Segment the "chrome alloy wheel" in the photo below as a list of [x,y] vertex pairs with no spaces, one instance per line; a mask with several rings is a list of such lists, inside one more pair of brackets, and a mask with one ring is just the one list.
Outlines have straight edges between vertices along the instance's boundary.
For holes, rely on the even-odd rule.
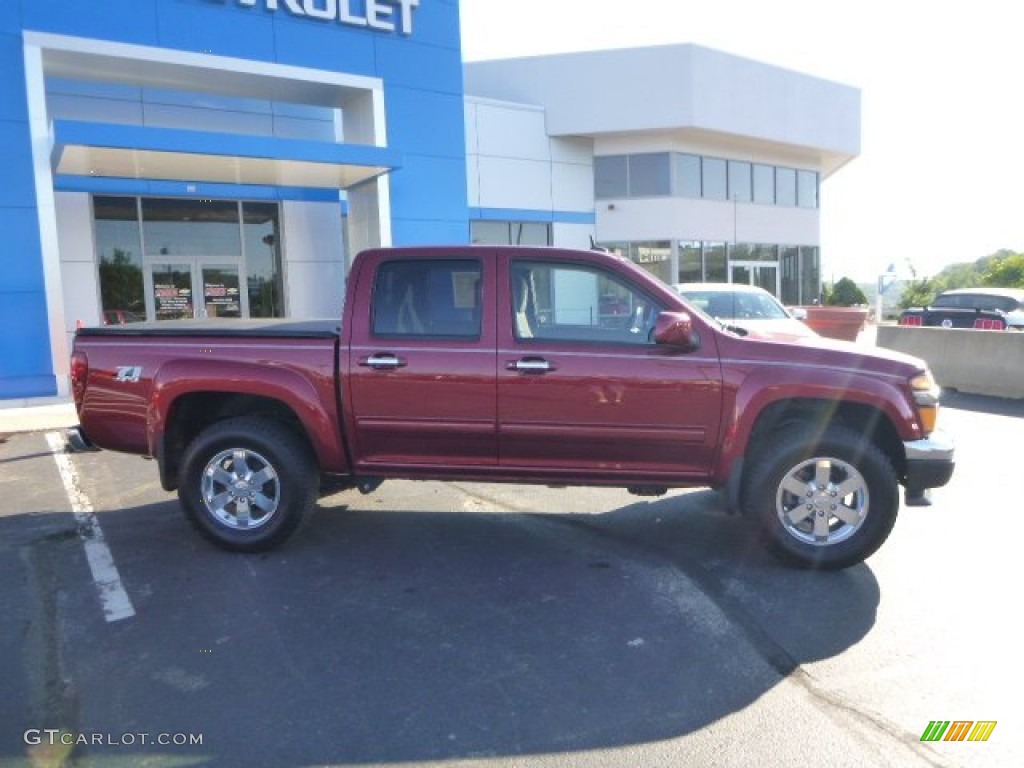
[[234,530],[250,530],[264,526],[273,518],[279,507],[281,489],[277,474],[273,466],[260,453],[245,449],[228,449],[220,452],[211,458],[204,468],[201,484],[202,497],[206,510],[220,523]]
[[866,480],[855,467],[837,458],[815,457],[803,461],[787,471],[776,492],[776,513],[786,532],[798,540],[816,546],[830,546],[848,539],[863,525],[869,510],[869,495]]

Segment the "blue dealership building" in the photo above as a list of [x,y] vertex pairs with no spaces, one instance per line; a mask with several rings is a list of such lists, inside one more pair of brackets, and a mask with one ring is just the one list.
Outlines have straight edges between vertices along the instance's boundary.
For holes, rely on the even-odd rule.
[[[0,232],[0,403],[66,395],[69,348],[76,326],[191,317],[337,317],[350,255],[376,245],[513,242],[587,247],[594,242],[618,248],[664,279],[728,279],[763,284],[793,304],[808,299],[821,274],[819,183],[859,153],[859,93],[855,89],[691,45],[464,64],[461,49],[458,0],[0,0]],[[727,104],[720,94],[741,94]]]

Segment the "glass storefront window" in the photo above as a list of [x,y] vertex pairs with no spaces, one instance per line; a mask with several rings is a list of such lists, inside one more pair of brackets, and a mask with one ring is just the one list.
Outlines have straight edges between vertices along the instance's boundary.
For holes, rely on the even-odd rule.
[[471,221],[470,227],[471,231],[471,242],[475,244],[508,244],[509,240],[509,226],[508,222],[502,221]]
[[147,256],[241,256],[238,203],[233,201],[182,199],[142,199],[143,234]]
[[684,283],[689,282],[699,282],[703,281],[702,256],[701,241],[680,241],[679,246],[679,267],[678,282]]
[[818,208],[818,174],[815,172],[802,170],[797,172],[797,203],[799,207],[810,208]]
[[594,157],[595,199],[622,198],[627,196],[627,156],[623,155],[614,156]]
[[247,287],[250,317],[257,318],[284,317],[285,313],[281,258],[281,243],[279,209],[277,203],[262,203],[244,202],[242,206],[243,233]]
[[752,178],[751,163],[729,160],[728,165],[728,194],[730,199],[739,202],[750,202],[752,198]]
[[99,276],[103,324],[121,324],[146,320],[142,254],[136,198],[110,197],[93,197],[96,243],[99,259]]
[[695,155],[685,154],[677,154],[676,159],[676,195],[693,198],[701,198],[701,158]]
[[750,261],[754,259],[754,245],[747,243],[733,243],[728,246],[729,258],[730,261]]
[[727,275],[727,261],[726,244],[722,242],[705,242],[704,247],[705,269],[705,278],[707,282],[728,282]]
[[797,193],[796,190],[796,170],[789,168],[776,168],[776,204],[782,206],[795,206]]
[[775,204],[775,168],[769,165],[755,164],[753,167],[753,199],[755,203],[764,204]]
[[778,246],[771,244],[754,244],[751,250],[751,255],[753,259],[759,261],[774,262],[778,260]]
[[820,298],[821,277],[820,272],[819,248],[814,246],[805,246],[800,248],[801,304],[810,304],[818,302]]
[[106,324],[196,316],[217,317],[285,317],[280,211],[278,203],[165,198],[93,196],[93,203],[103,317]]
[[781,272],[780,281],[780,300],[787,305],[795,305],[800,304],[799,269],[799,248],[792,246],[783,246],[780,250],[780,268]]
[[630,255],[633,261],[667,284],[672,282],[671,267],[671,244],[667,241],[661,242],[644,242],[632,243],[630,249]]
[[641,197],[666,196],[670,194],[670,162],[668,153],[631,154],[628,158],[628,193],[630,197]]
[[703,157],[702,162],[702,196],[706,199],[727,200],[727,168],[726,161],[717,158]]
[[542,222],[530,222],[472,221],[471,226],[471,242],[478,244],[546,246],[550,245],[552,241],[552,228],[550,223]]

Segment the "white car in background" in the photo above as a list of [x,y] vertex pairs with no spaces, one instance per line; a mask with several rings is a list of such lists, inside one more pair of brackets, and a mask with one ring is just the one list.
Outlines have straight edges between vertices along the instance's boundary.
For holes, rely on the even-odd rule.
[[759,287],[733,283],[682,283],[673,286],[689,304],[726,325],[756,337],[785,341],[818,336],[799,317],[800,310],[789,311],[769,292]]

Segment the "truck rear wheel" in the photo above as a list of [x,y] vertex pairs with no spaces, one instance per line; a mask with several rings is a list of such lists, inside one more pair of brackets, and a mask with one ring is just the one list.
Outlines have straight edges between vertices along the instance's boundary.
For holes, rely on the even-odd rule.
[[886,540],[896,520],[899,503],[898,480],[889,460],[874,444],[849,429],[834,427],[820,435],[803,428],[789,428],[774,436],[770,446],[763,446],[755,457],[744,486],[743,511],[751,519],[756,521],[771,550],[782,559],[802,567],[829,570],[841,569],[861,562],[875,552]]
[[283,542],[296,530],[314,505],[318,489],[318,477],[309,448],[290,429],[275,421],[253,417],[241,417],[218,422],[199,434],[186,448],[181,465],[178,494],[186,516],[201,534],[222,548],[233,551],[252,552],[267,550]]

